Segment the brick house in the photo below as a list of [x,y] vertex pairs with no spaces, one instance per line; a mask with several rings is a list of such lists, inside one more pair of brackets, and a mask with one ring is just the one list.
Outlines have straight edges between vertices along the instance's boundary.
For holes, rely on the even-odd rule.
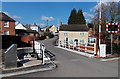
[[10,17],[4,13],[2,12],[0,12],[0,29],[1,35],[15,35],[15,20]]

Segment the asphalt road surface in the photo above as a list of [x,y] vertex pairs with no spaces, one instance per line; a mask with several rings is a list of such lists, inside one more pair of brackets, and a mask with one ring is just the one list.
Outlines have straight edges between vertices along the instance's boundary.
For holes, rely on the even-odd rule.
[[118,63],[117,59],[116,61],[111,61],[103,62],[98,59],[94,58],[90,58],[82,56],[78,54],[76,54],[72,52],[66,51],[62,49],[56,47],[55,45],[55,41],[57,37],[54,38],[42,41],[45,45],[47,49],[56,55],[56,59],[55,62],[58,66],[59,67],[55,69],[50,71],[38,72],[27,74],[15,76],[18,77],[118,77]]

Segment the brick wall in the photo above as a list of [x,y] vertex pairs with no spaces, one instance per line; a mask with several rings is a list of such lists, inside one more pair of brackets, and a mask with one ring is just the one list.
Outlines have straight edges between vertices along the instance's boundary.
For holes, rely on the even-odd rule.
[[15,22],[9,22],[9,27],[4,27],[4,21],[0,21],[0,26],[2,34],[3,35],[4,35],[4,31],[9,31],[9,35],[15,35]]

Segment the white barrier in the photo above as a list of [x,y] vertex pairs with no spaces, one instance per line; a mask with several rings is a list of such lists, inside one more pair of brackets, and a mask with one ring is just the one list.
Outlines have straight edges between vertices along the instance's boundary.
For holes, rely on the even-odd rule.
[[96,53],[96,43],[86,44],[79,44],[78,42],[78,45],[74,44],[75,43],[71,44],[69,43],[67,48],[66,45],[67,47],[66,43],[62,44],[63,43],[59,43],[60,45],[58,46],[71,49],[79,51],[83,51],[87,53],[90,53],[95,55]]

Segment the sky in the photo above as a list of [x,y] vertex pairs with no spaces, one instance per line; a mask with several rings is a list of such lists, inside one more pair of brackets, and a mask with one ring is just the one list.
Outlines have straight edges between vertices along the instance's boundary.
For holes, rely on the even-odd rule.
[[90,22],[90,20],[93,16],[94,18],[94,13],[93,8],[99,3],[95,2],[2,2],[2,11],[4,12],[17,21],[23,24],[34,24],[34,23],[38,24],[42,27],[47,24],[47,21],[45,20],[48,20],[48,25],[53,25],[53,24],[57,26],[60,22],[60,20],[63,24],[67,24],[68,20],[69,17],[72,9],[75,8],[77,10],[82,9],[84,15],[87,22]]

